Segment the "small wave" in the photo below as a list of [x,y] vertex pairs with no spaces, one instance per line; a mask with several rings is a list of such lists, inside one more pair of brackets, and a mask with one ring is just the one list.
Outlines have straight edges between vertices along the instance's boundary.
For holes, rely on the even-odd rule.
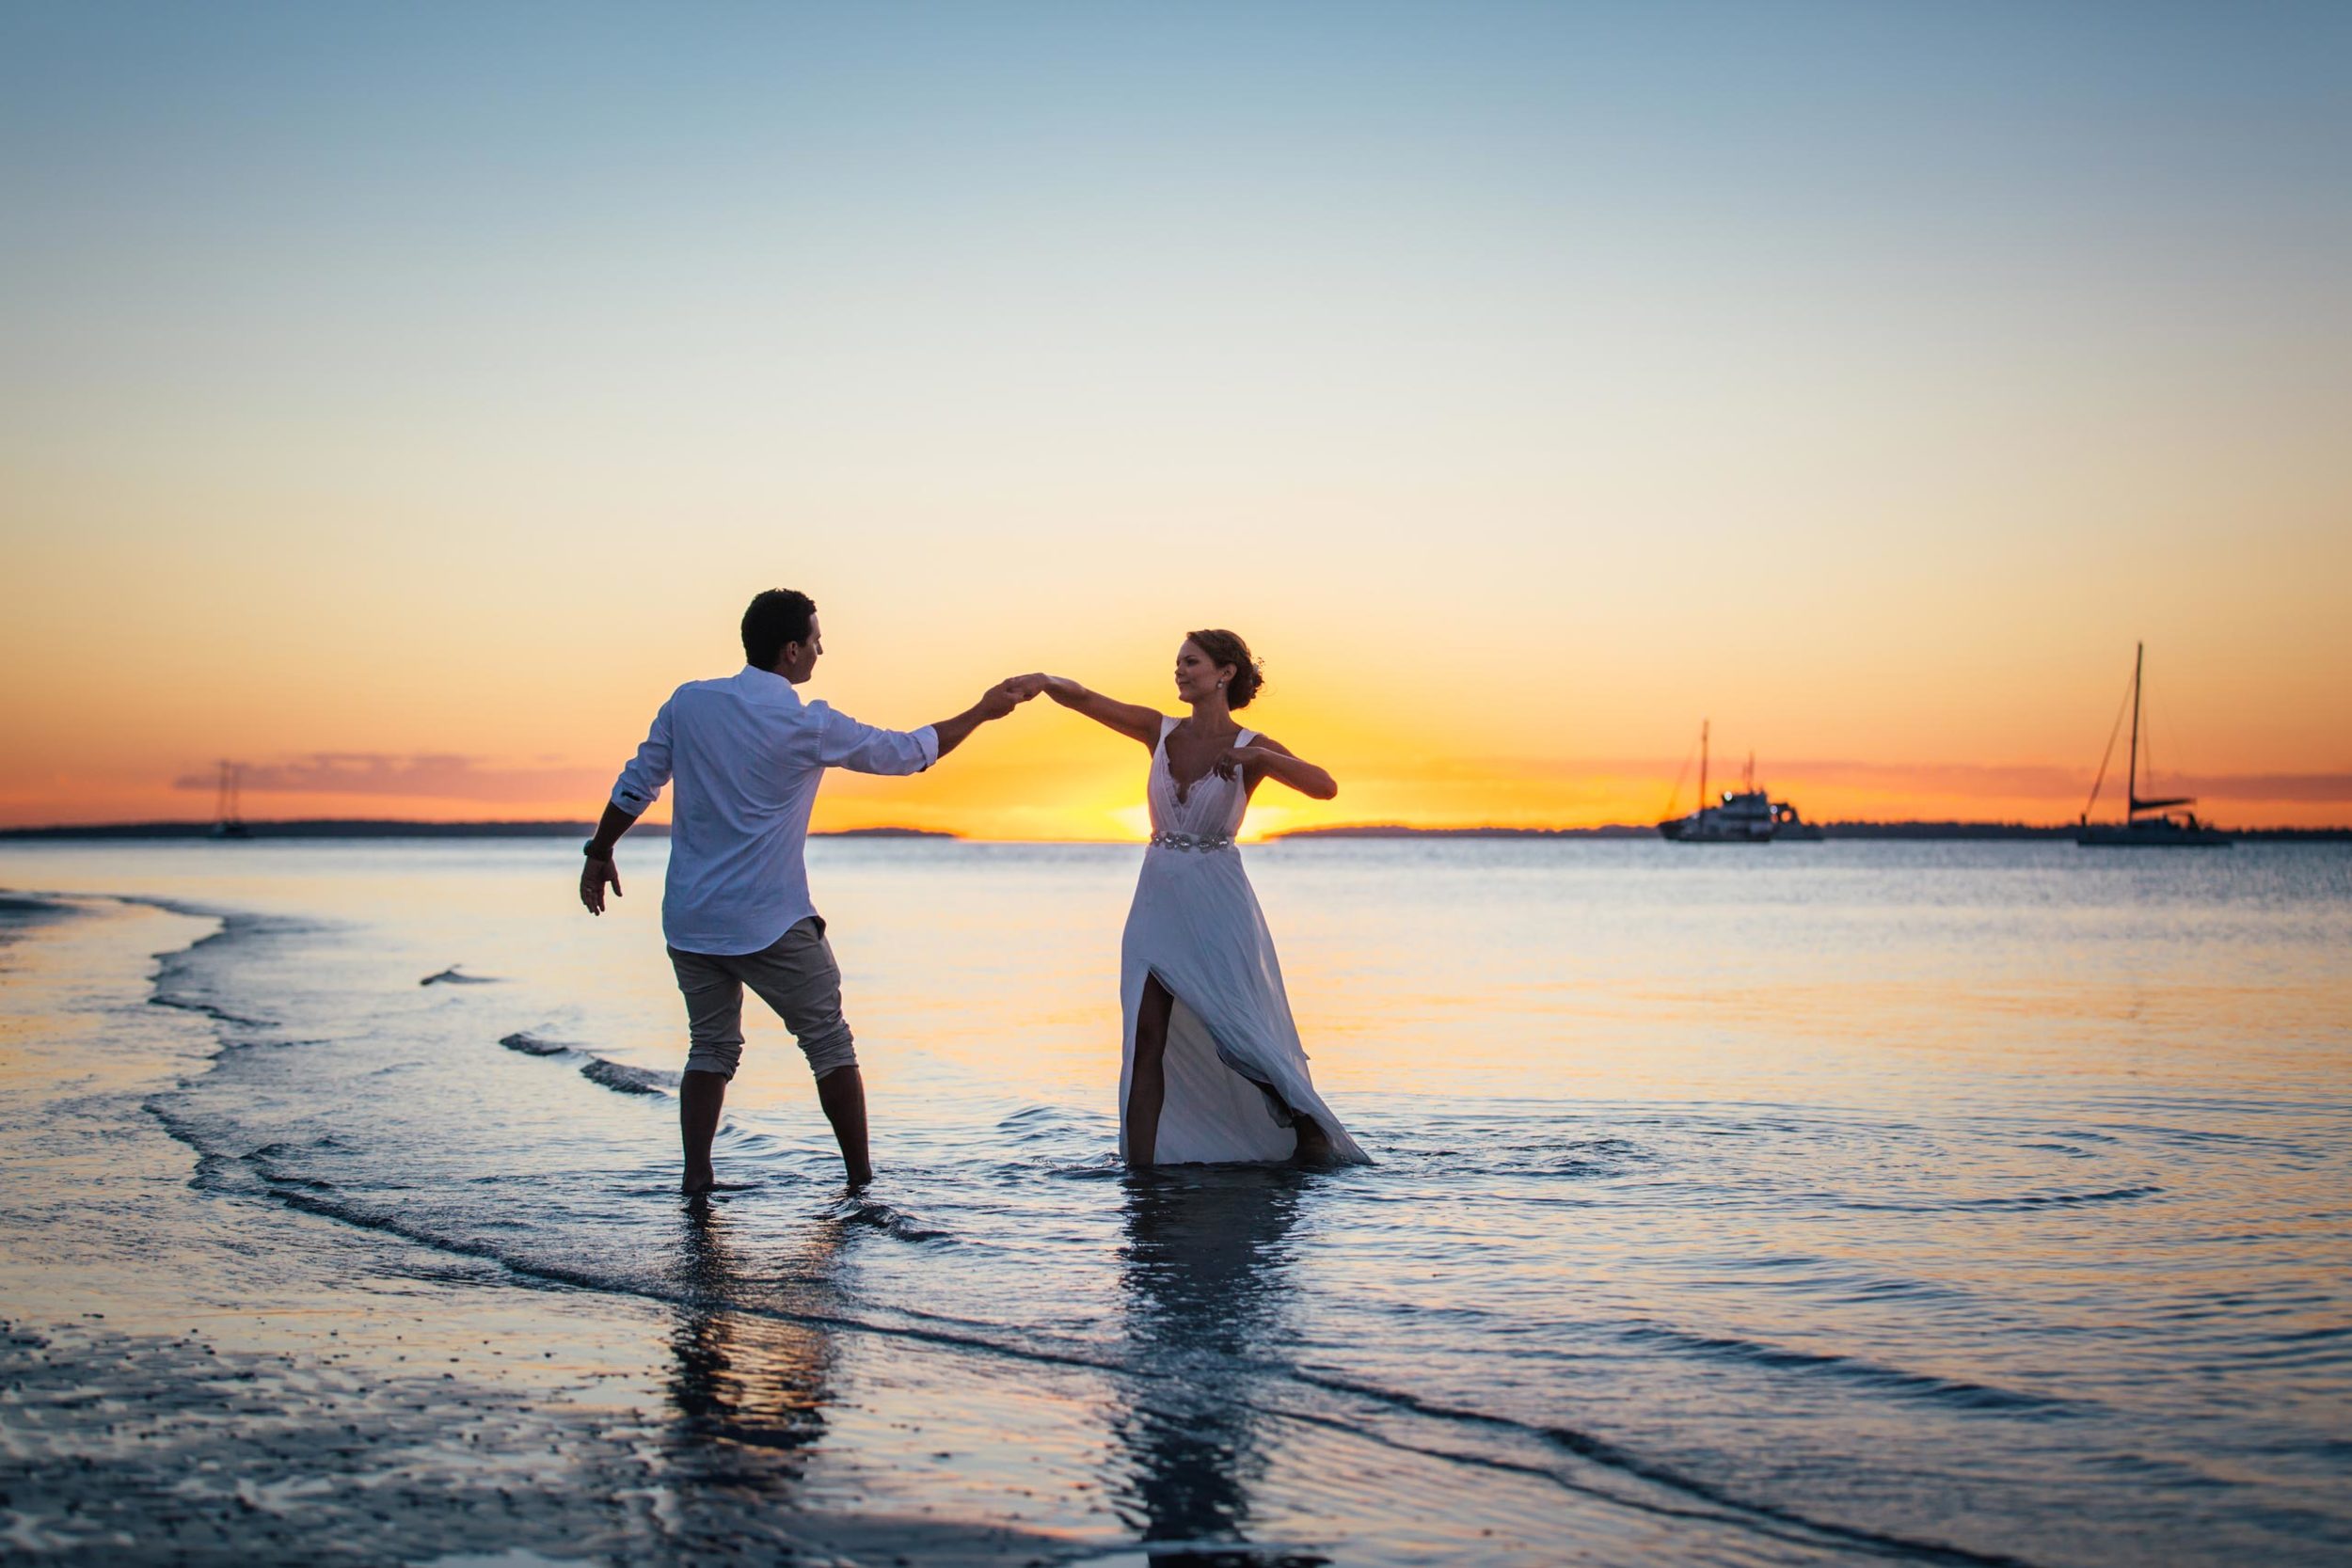
[[248,1183],[238,1174],[241,1166],[247,1177],[259,1173],[251,1160],[231,1160],[209,1145],[192,1120],[178,1114],[167,1104],[165,1096],[157,1094],[142,1101],[141,1111],[154,1118],[169,1137],[188,1148],[195,1156],[195,1167],[188,1179],[188,1186],[199,1191],[245,1190]]
[[678,1079],[676,1074],[618,1063],[591,1054],[579,1069],[581,1076],[615,1091],[634,1095],[660,1095],[675,1088]]
[[453,965],[440,972],[421,978],[419,982],[420,986],[428,986],[439,983],[475,985],[500,983],[495,977],[471,975],[461,973],[458,965]]
[[997,1121],[996,1130],[1021,1142],[1035,1142],[1057,1138],[1087,1129],[1095,1118],[1090,1116],[1062,1107],[1043,1105],[1032,1105],[1011,1113]]
[[952,1240],[949,1232],[922,1225],[887,1203],[847,1196],[833,1207],[833,1216],[844,1223],[872,1228],[902,1241],[916,1243]]
[[300,1175],[285,1168],[285,1160],[299,1153],[297,1147],[281,1140],[255,1148],[239,1157],[239,1161],[272,1188],[278,1190],[298,1189],[315,1194],[334,1194],[339,1190],[333,1181],[322,1178]]
[[218,1002],[209,982],[213,960],[221,951],[254,939],[310,929],[307,923],[289,918],[218,911],[160,898],[126,897],[120,901],[182,916],[216,922],[216,928],[183,947],[157,954],[158,969],[151,985],[148,1005],[192,1012],[238,1028],[263,1030],[277,1027],[277,1021],[236,1011]]
[[[1082,1162],[1052,1165],[1045,1168],[1041,1174],[1051,1179],[1088,1180],[1122,1180],[1129,1175],[1129,1168],[1114,1150]],[[1016,1163],[1000,1167],[1004,1174],[1021,1176],[1028,1175],[1035,1167]]]
[[16,931],[35,926],[73,917],[86,912],[81,906],[49,899],[0,893],[0,942],[11,941]]
[[[1795,1509],[1750,1498],[1664,1464],[1645,1458],[1596,1434],[1563,1425],[1525,1421],[1488,1411],[1450,1405],[1402,1391],[1327,1373],[1300,1370],[1294,1374],[1297,1382],[1437,1420],[1530,1435],[1604,1469],[1647,1482],[1731,1513],[1732,1520],[1782,1539],[1793,1539],[1770,1527],[1780,1527],[1911,1560],[1996,1568],[2026,1568],[2020,1559],[1818,1519]],[[1684,1512],[1577,1484],[1548,1467],[1444,1450],[1415,1449],[1440,1458],[1538,1476],[1564,1487],[1663,1516]],[[1294,1418],[1311,1419],[1296,1412],[1283,1411]],[[1373,1435],[1359,1425],[1349,1426],[1362,1435]],[[1373,1440],[1411,1448],[1375,1435]],[[1326,1417],[1322,1424],[1341,1425]]]
[[196,1013],[217,1022],[244,1028],[266,1029],[273,1026],[273,1021],[239,1014],[213,1003],[195,998],[157,993],[149,998],[149,1005]]
[[1579,1179],[1622,1175],[1634,1167],[1655,1164],[1661,1157],[1655,1148],[1633,1140],[1613,1135],[1528,1138],[1502,1125],[1456,1122],[1424,1129],[1422,1135],[1433,1141],[1391,1144],[1387,1157],[1395,1164],[1457,1169],[1467,1162],[1476,1162],[1480,1170],[1497,1176]]
[[550,1040],[525,1031],[516,1031],[501,1037],[498,1042],[503,1048],[527,1056],[578,1063],[581,1077],[616,1092],[638,1096],[659,1096],[675,1092],[679,1081],[678,1073],[613,1061],[574,1045]]
[[2025,1194],[2010,1197],[1962,1201],[1957,1207],[1986,1209],[2026,1209],[2052,1206],[2068,1206],[2133,1200],[2160,1195],[2164,1189],[2154,1184],[2142,1184],[2082,1193]]
[[1976,1198],[1958,1198],[1918,1203],[1873,1201],[1851,1201],[1846,1208],[1876,1212],[2015,1212],[2129,1201],[2161,1195],[2164,1189],[2152,1183],[2092,1191],[2027,1193]]
[[1532,1148],[1506,1152],[1505,1157],[1492,1166],[1496,1174],[1516,1176],[1584,1177],[1617,1175],[1642,1160],[1642,1156],[1595,1148],[1581,1149],[1570,1146],[1553,1148]]
[[1905,1370],[1836,1354],[1803,1351],[1729,1337],[1705,1335],[1657,1324],[1636,1324],[1622,1331],[1629,1338],[1779,1370],[1817,1373],[1959,1409],[2026,1412],[2047,1416],[2076,1414],[2078,1408],[2062,1400],[1929,1373]]

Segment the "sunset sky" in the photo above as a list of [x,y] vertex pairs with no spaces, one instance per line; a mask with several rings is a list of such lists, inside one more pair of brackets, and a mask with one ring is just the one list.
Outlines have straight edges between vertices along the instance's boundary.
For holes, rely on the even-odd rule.
[[[1565,825],[1656,819],[1706,718],[1721,781],[1753,749],[1761,779],[1812,817],[2074,818],[2144,638],[2157,777],[2227,824],[2352,823],[2352,6],[2125,4],[585,7],[12,4],[0,11],[1,825],[209,816],[215,758],[243,762],[247,816],[590,817],[670,689],[740,666],[735,622],[753,591],[790,585],[819,601],[829,657],[804,693],[894,727],[950,715],[1000,675],[1040,668],[1164,705],[1182,632],[1231,626],[1265,657],[1269,689],[1247,717],[1340,777],[1334,802],[1265,794],[1259,830],[1324,822]],[[819,826],[902,823],[1007,837],[1131,837],[1139,822],[1142,752],[1041,702],[915,781],[832,780]]]

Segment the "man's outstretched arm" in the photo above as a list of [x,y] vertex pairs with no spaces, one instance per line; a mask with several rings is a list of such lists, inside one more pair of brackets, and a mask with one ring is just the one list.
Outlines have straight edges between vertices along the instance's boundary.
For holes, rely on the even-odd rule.
[[931,726],[937,737],[937,754],[944,757],[984,722],[1009,716],[1017,705],[1033,698],[1043,689],[1041,677],[1019,676],[1001,681],[990,689],[975,705],[952,719],[937,721]]
[[973,707],[951,719],[906,732],[884,730],[863,724],[820,704],[812,705],[822,712],[820,758],[825,766],[881,775],[909,775],[928,768],[987,721],[1003,717],[1035,693],[1026,677],[1015,677],[990,689]]

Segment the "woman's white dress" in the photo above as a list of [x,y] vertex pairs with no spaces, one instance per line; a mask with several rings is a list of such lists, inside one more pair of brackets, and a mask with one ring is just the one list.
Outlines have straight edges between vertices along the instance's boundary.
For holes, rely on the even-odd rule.
[[[1209,772],[1179,800],[1165,744],[1178,719],[1164,717],[1146,790],[1153,836],[1147,850],[1122,942],[1121,983],[1124,1037],[1120,1092],[1121,1157],[1129,1154],[1128,1101],[1133,1079],[1137,1019],[1147,979],[1155,974],[1173,999],[1165,1056],[1166,1095],[1155,1139],[1154,1163],[1274,1162],[1292,1158],[1298,1141],[1284,1106],[1311,1117],[1329,1135],[1334,1155],[1345,1163],[1371,1163],[1316,1093],[1289,1006],[1274,945],[1233,840],[1248,803],[1246,783]],[[1243,730],[1234,744],[1248,745],[1256,732]]]

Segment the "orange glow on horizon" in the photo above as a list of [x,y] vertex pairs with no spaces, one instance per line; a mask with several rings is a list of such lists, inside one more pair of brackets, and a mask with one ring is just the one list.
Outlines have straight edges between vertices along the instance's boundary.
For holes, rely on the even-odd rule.
[[[1340,779],[1332,802],[1265,791],[1250,834],[1323,825],[1578,827],[1656,822],[1706,719],[1719,786],[1756,747],[1762,782],[1810,817],[2074,821],[2143,641],[2150,756],[2211,821],[2240,827],[2352,824],[2352,231],[2339,163],[2352,107],[2291,8],[2194,8],[2122,48],[2082,8],[1883,8],[1884,25],[1731,6],[1708,28],[1640,7],[1600,28],[1576,7],[1508,7],[1509,26],[1462,26],[1436,8],[1358,8],[1339,51],[1316,8],[1197,8],[1180,71],[1156,12],[1089,7],[1084,48],[1064,15],[948,7],[917,49],[889,8],[730,8],[681,25],[486,28],[460,8],[297,8],[265,37],[219,8],[169,7],[171,46],[133,52],[114,8],[61,6],[11,35],[15,245],[0,271],[0,826],[210,818],[215,759],[247,764],[247,818],[586,819],[670,689],[739,668],[743,603],[771,585],[814,595],[827,650],[807,695],[895,729],[959,714],[996,678],[1044,667],[1131,702],[1172,703],[1168,661],[1188,628],[1230,626],[1267,660],[1269,686],[1245,715]],[[1048,704],[985,729],[926,778],[828,782],[817,827],[912,826],[1016,840],[1139,838],[1143,753]],[[792,56],[808,91],[720,90],[743,62]]]
[[[1150,832],[1142,797],[1145,753],[1109,737],[1075,756],[1045,736],[1003,737],[982,756],[948,758],[932,775],[913,781],[830,774],[811,821],[819,832],[898,826],[1012,842],[1139,842]],[[1302,829],[1335,827],[1567,829],[1651,824],[1696,806],[1693,778],[1670,803],[1673,766],[1662,762],[1647,773],[1610,767],[1490,764],[1479,769],[1381,773],[1378,755],[1351,758],[1296,748],[1330,767],[1343,783],[1337,800],[1313,801],[1269,782],[1261,787],[1244,827],[1246,843]],[[1842,781],[1843,768],[1814,776],[1802,768],[1760,775],[1758,783],[1815,822],[1915,820],[2065,824],[2080,814],[2089,778],[2065,790],[2023,790],[1997,778],[1978,788],[1956,787],[1944,768],[1918,768],[1916,784],[1905,788],[1900,768],[1871,769],[1877,780]],[[590,820],[600,808],[610,780],[585,768],[565,769],[582,787],[544,797],[490,800],[416,798],[383,794],[244,793],[243,812],[247,820],[382,819],[426,822]],[[0,827],[211,819],[212,791],[131,782],[73,790],[64,800],[18,786],[0,796]],[[2321,827],[2352,822],[2352,778],[2296,785],[2339,793],[2322,799],[2203,799],[2196,809],[2208,820],[2235,828]],[[2121,786],[2110,780],[2096,816],[2120,816]],[[646,819],[667,821],[667,797]],[[2029,778],[2059,769],[2019,769]]]

